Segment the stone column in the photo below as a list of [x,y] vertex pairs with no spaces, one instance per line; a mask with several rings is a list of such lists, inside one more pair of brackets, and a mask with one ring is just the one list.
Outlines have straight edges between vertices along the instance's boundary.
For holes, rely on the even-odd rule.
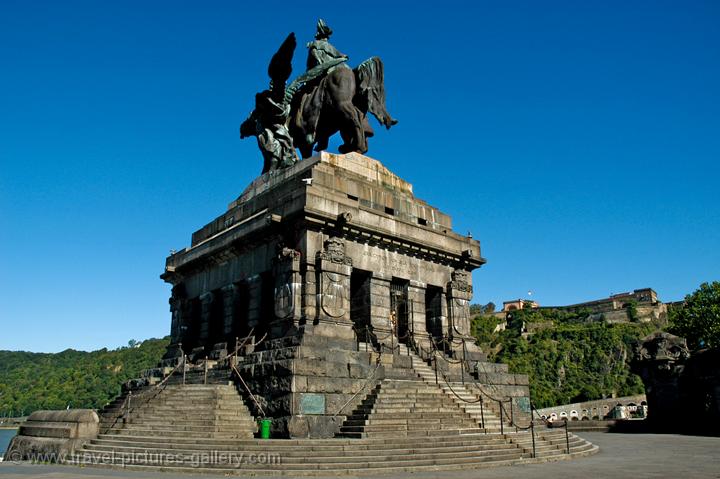
[[390,290],[391,278],[380,273],[374,273],[370,279],[370,317],[372,330],[377,339],[380,344],[385,344],[389,347],[394,340],[390,337],[391,331],[391,326],[390,319],[391,309]]
[[302,293],[301,297],[302,301],[302,308],[301,313],[306,322],[311,324],[317,317],[317,286],[316,269],[314,264],[308,263],[305,265],[302,281]]
[[228,350],[234,348],[234,337],[232,337],[234,316],[235,312],[235,306],[237,301],[238,289],[235,284],[230,284],[221,289],[223,296],[223,335],[228,343]]
[[274,314],[275,318],[270,324],[271,337],[282,337],[292,331],[296,332],[301,316],[302,290],[302,282],[300,272],[300,252],[287,248],[283,248],[275,259],[273,266],[275,282],[274,289]]
[[458,340],[465,342],[467,352],[471,353],[472,359],[476,357],[480,352],[475,340],[471,334],[469,305],[472,298],[472,288],[470,272],[462,270],[455,270],[451,276],[452,280],[448,283],[447,294],[447,299],[449,318],[449,325],[450,335],[454,341],[452,348],[454,353],[457,358],[463,357],[463,348],[462,343],[457,343]]
[[443,335],[449,335],[450,331],[450,327],[448,317],[448,306],[447,295],[445,291],[440,292],[440,304],[441,310],[440,323],[441,321]]
[[169,301],[170,305],[171,319],[171,329],[170,333],[171,337],[171,344],[175,344],[181,341],[181,320],[182,300],[178,298],[171,297]]
[[350,316],[350,277],[352,269],[352,260],[345,255],[345,245],[343,240],[339,238],[331,238],[324,242],[324,250],[318,253],[316,259],[316,273],[318,293],[317,318],[313,333],[343,340],[354,340],[355,336],[353,331]]
[[429,342],[426,324],[426,284],[415,280],[410,280],[408,288],[408,304],[409,328],[412,333],[415,340],[421,344],[425,348],[429,348]]
[[[248,311],[247,315],[248,319],[248,332],[254,328],[257,329],[261,320],[261,279],[260,275],[255,275],[247,278],[248,294]],[[257,336],[256,334],[256,339],[261,339]]]
[[183,294],[181,294],[178,287],[174,287],[169,301],[171,316],[171,328],[170,332],[171,340],[162,359],[174,359],[182,356],[181,347],[183,332],[183,321],[189,317],[186,313],[188,309],[187,301]]
[[199,343],[204,347],[213,346],[207,344],[209,337],[209,323],[211,319],[211,315],[212,303],[214,299],[213,293],[208,292],[200,295],[201,309],[201,321],[199,335]]

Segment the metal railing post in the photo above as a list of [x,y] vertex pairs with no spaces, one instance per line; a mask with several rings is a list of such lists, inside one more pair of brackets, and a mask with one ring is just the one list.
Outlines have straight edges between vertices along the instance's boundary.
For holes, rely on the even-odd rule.
[[438,378],[438,368],[437,357],[435,354],[433,357],[434,364],[436,385],[440,384],[439,383]]
[[132,395],[132,391],[129,391],[128,394],[128,398],[126,404],[125,417],[125,421],[126,423],[129,419],[130,409]]
[[484,402],[481,396],[480,401],[480,406],[481,418],[482,426],[485,431],[485,435],[488,432],[486,426],[485,428],[484,411],[484,406],[483,404]]
[[183,374],[182,383],[184,386],[186,382],[186,365],[187,357],[184,353],[183,356],[183,362],[182,360],[183,366],[182,365],[183,370]]
[[536,459],[536,444],[535,437],[534,424],[534,420],[532,416],[532,409],[531,412],[531,421],[530,426],[531,430],[532,442],[532,451],[533,449],[532,457]]
[[500,409],[500,422],[501,434],[504,434],[504,428],[503,409],[502,402],[498,400],[498,402]]
[[513,402],[512,397],[509,398],[510,408],[510,418],[511,424],[515,425],[516,432],[518,431],[517,425],[515,424],[514,417],[514,413]]
[[567,454],[570,454],[569,436],[568,427],[568,420],[566,417],[565,422],[565,428],[566,440]]
[[461,365],[461,378],[463,386],[465,385],[465,362],[466,358],[465,351],[465,342],[463,338],[463,359]]
[[206,356],[204,363],[204,384],[207,385],[208,364],[208,360]]

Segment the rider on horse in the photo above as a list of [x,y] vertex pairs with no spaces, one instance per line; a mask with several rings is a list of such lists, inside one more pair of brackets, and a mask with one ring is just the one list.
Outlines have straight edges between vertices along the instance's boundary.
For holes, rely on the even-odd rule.
[[338,51],[334,46],[329,43],[329,39],[333,32],[331,28],[321,19],[317,22],[317,28],[314,41],[307,43],[308,50],[307,69],[309,71],[321,65],[333,65],[328,68],[329,70],[338,64],[332,60],[343,60],[342,66],[347,67],[344,62],[348,60],[348,56]]

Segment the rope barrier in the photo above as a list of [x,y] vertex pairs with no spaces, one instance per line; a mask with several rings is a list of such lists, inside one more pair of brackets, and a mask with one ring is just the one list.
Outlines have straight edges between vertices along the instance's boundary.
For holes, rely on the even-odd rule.
[[466,403],[473,404],[483,401],[482,397],[478,398],[477,397],[474,401],[463,398],[457,394],[457,393],[452,387],[443,372],[441,375],[446,384],[455,397]]

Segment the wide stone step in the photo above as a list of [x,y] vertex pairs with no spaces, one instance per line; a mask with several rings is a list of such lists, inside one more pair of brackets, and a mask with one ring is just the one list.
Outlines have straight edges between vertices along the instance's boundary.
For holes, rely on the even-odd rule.
[[[318,471],[382,469],[389,466],[396,467],[413,467],[484,463],[498,461],[519,460],[526,456],[514,450],[508,451],[489,452],[480,456],[470,456],[452,453],[447,455],[440,454],[417,457],[413,455],[369,457],[361,460],[354,457],[341,457],[330,460],[308,462],[307,460],[297,462],[287,461],[277,458],[277,464],[263,464],[264,471],[283,471],[290,472],[307,470]],[[202,469],[216,473],[225,470],[230,466],[232,471],[252,469],[257,468],[257,464],[240,464],[230,462],[225,458],[215,457],[211,463],[203,465]],[[132,458],[117,456],[109,456],[110,461],[103,461],[104,464],[122,465],[123,467],[134,466],[146,467],[150,470],[156,466],[148,465],[147,459],[143,457]],[[184,463],[183,459],[187,459],[187,464],[192,464],[197,461],[196,457],[189,456],[185,458],[182,456],[173,458],[175,465],[179,462]],[[83,457],[82,453],[75,456],[77,462],[82,463]],[[98,453],[97,457],[101,459],[107,454]],[[195,472],[198,468],[189,467]]]
[[344,439],[271,439],[267,440],[247,439],[227,439],[215,438],[199,440],[193,437],[165,438],[157,436],[124,436],[103,434],[90,442],[95,443],[126,445],[147,445],[147,447],[171,447],[192,448],[199,447],[214,448],[220,450],[230,449],[255,450],[292,450],[299,448],[306,451],[379,449],[383,450],[395,447],[435,447],[439,444],[446,446],[460,446],[478,444],[488,444],[507,443],[507,438],[512,435],[495,435],[478,433],[472,434],[458,434],[456,430],[454,434],[440,435],[434,438],[432,442],[421,439],[404,437],[386,438]]
[[202,418],[211,417],[219,417],[250,416],[248,409],[243,405],[238,405],[233,408],[199,408],[194,410],[190,409],[179,409],[164,407],[143,408],[133,412],[134,416],[181,416]]
[[225,432],[193,431],[189,435],[187,430],[177,430],[165,428],[163,429],[124,428],[120,430],[111,430],[107,433],[125,437],[140,436],[154,436],[170,438],[182,438],[190,436],[198,439],[209,438],[235,438],[252,437],[251,431],[246,431],[240,430],[232,432]]
[[[382,406],[377,408],[373,408],[369,410],[368,414],[389,414],[408,413],[412,414],[429,413],[444,413],[453,410],[448,408],[440,407],[392,407]],[[366,413],[363,411],[358,411],[358,413]]]
[[247,418],[252,419],[252,416],[247,409],[239,410],[226,410],[204,411],[179,411],[170,409],[164,410],[156,410],[145,410],[133,413],[131,416],[134,418],[146,418],[150,419],[157,418],[172,418],[192,420],[231,420],[239,418]]
[[454,437],[449,440],[440,442],[414,438],[397,438],[392,443],[379,442],[362,444],[362,440],[355,440],[348,444],[342,444],[343,439],[334,439],[341,445],[265,445],[266,440],[249,443],[250,439],[240,440],[204,440],[192,442],[183,442],[172,440],[161,441],[156,438],[144,438],[140,437],[109,439],[95,439],[90,441],[91,447],[96,448],[116,449],[121,448],[164,449],[235,451],[239,449],[246,451],[264,451],[269,450],[301,454],[316,453],[325,455],[340,454],[345,452],[360,453],[377,451],[384,452],[394,450],[429,450],[454,448],[459,449],[465,448],[504,447],[518,447],[508,443],[504,436],[498,435],[485,435],[478,437],[463,435]]
[[[309,462],[316,458],[330,458],[352,456],[367,456],[384,457],[415,454],[461,453],[465,455],[472,454],[480,454],[496,451],[511,451],[519,452],[519,448],[503,443],[496,444],[475,444],[459,446],[435,446],[425,447],[421,446],[402,448],[378,449],[349,449],[329,450],[325,449],[312,451],[312,459],[308,456],[309,451],[301,447],[277,449],[259,448],[253,451],[273,452],[279,454],[284,458],[299,458]],[[237,453],[237,450],[227,449],[216,449],[202,448],[197,446],[192,448],[185,447],[171,447],[163,445],[155,445],[158,447],[147,447],[140,445],[119,445],[90,444],[83,451],[126,453],[135,453],[146,452],[152,454],[162,453],[171,454],[199,454],[205,451],[211,451],[218,454],[224,454]],[[242,452],[250,452],[249,449]]]
[[134,419],[130,419],[125,425],[129,427],[138,426],[149,428],[163,428],[167,426],[174,429],[181,429],[190,431],[195,430],[216,430],[219,428],[244,427],[255,424],[255,420],[247,419],[224,420],[222,421],[216,420],[210,421],[202,420],[196,421],[169,419],[167,421],[143,419],[142,420]]
[[388,390],[382,389],[378,395],[380,397],[396,397],[401,398],[408,397],[419,398],[423,398],[444,397],[443,393],[439,390],[418,391],[412,390]]
[[377,437],[382,436],[389,437],[401,435],[414,436],[427,436],[429,437],[443,435],[450,433],[454,433],[459,435],[467,433],[477,433],[484,432],[482,429],[476,428],[457,429],[453,428],[440,428],[432,430],[420,429],[405,430],[397,428],[388,428],[381,426],[374,426],[354,427],[352,426],[347,428],[341,426],[341,433],[345,434],[349,433],[354,434],[360,434],[360,437]]
[[240,410],[244,407],[244,403],[240,402],[220,401],[218,402],[209,400],[205,401],[170,402],[160,401],[149,404],[138,404],[131,407],[131,411],[155,411],[156,409],[160,411],[179,411],[186,412],[190,411],[207,412],[218,410]]
[[404,399],[388,398],[381,396],[374,402],[374,404],[400,405],[409,405],[428,406],[432,405],[437,406],[445,406],[454,408],[458,407],[454,403],[442,397],[438,398],[425,399],[419,400],[411,398]]
[[397,426],[401,428],[435,427],[441,425],[449,425],[468,427],[477,427],[477,423],[461,417],[450,417],[431,419],[399,419],[392,417],[380,417],[374,416],[370,419],[351,419],[347,420],[343,423],[343,427],[358,426],[380,426],[382,425]]
[[[413,420],[432,419],[452,417],[457,418],[466,418],[467,416],[460,411],[437,411],[435,412],[426,412],[412,413],[406,412],[396,413],[392,413],[394,418],[400,420]],[[353,417],[352,415],[347,418]],[[359,415],[365,415],[364,413]]]
[[[518,464],[530,456],[526,454],[519,459],[504,460],[500,459],[493,459],[487,455],[482,456],[478,459],[459,461],[453,458],[448,461],[437,460],[428,465],[417,465],[411,466],[392,461],[388,462],[376,461],[370,463],[361,462],[367,466],[350,468],[339,466],[322,470],[325,474],[342,475],[381,474],[396,474],[411,472],[434,471],[438,469],[449,470],[472,469],[487,466],[496,466]],[[317,470],[313,466],[302,465],[298,468],[293,467],[283,471],[281,460],[276,462],[269,461],[258,467],[248,464],[242,466],[243,473],[250,475],[317,475]],[[127,469],[147,472],[161,470],[178,473],[209,473],[233,475],[237,467],[229,468],[206,468],[202,466],[182,467],[177,465],[165,467],[128,465]],[[597,446],[590,450],[574,455],[581,456],[597,452]],[[354,444],[370,440],[360,439],[350,441]],[[558,456],[558,459],[564,459],[571,456]],[[387,441],[394,441],[394,439],[387,439]],[[379,441],[374,439],[373,443]],[[268,440],[262,443],[267,444]],[[274,464],[269,467],[268,464]]]

